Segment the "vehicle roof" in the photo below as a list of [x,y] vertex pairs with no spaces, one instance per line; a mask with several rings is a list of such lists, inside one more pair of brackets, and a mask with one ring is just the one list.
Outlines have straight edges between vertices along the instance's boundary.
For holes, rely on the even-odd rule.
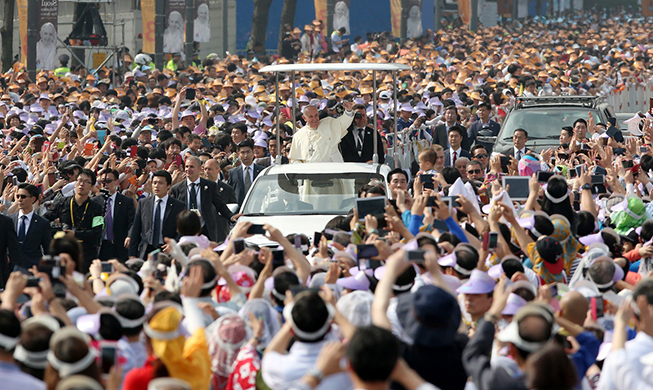
[[312,63],[308,64],[291,64],[269,65],[260,69],[259,72],[288,72],[295,71],[302,72],[325,71],[340,71],[363,70],[392,71],[408,70],[412,69],[408,65],[396,63]]
[[313,173],[315,174],[324,173],[379,173],[385,178],[390,169],[386,164],[356,163],[346,163],[324,162],[318,163],[287,164],[271,166],[261,173],[265,175],[296,173]]

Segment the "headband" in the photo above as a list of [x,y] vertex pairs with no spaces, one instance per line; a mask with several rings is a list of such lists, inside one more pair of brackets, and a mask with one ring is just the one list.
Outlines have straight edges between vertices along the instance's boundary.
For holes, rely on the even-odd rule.
[[0,333],[0,346],[1,346],[6,350],[10,350],[14,348],[15,348],[19,341],[19,337],[17,337],[13,338]]
[[312,341],[316,340],[324,336],[330,328],[332,321],[335,315],[335,308],[331,304],[325,303],[328,311],[328,317],[323,326],[319,329],[313,332],[307,332],[302,330],[297,327],[293,320],[292,315],[292,310],[295,304],[294,302],[284,307],[283,315],[286,320],[290,323],[294,334],[299,337],[305,340]]
[[95,362],[96,354],[96,350],[90,347],[89,348],[87,355],[81,359],[76,362],[72,363],[66,363],[58,359],[55,355],[53,350],[50,350],[47,355],[47,360],[54,369],[57,370],[59,377],[63,379],[64,378],[78,373],[88,368],[91,364]]
[[49,350],[40,351],[36,352],[27,350],[21,344],[17,345],[13,355],[14,359],[22,363],[31,368],[38,369],[44,369],[47,364],[47,358]]
[[453,268],[458,272],[461,274],[466,275],[470,275],[472,272],[472,270],[468,270],[460,266],[456,263],[454,263]]
[[558,204],[556,203],[560,203],[568,198],[569,194],[568,192],[566,193],[561,197],[557,198],[552,196],[548,191],[545,191],[545,196],[552,202]]
[[123,328],[135,328],[141,325],[145,322],[147,315],[145,315],[139,318],[135,319],[129,319],[121,315],[116,311],[114,311],[114,315],[116,316],[120,323]]
[[208,282],[205,283],[201,285],[202,290],[214,287],[218,279],[217,274],[213,279]]
[[180,332],[178,328],[172,331],[164,332],[155,330],[150,327],[148,323],[143,323],[143,329],[145,333],[150,339],[167,341],[175,339],[180,337]]
[[533,226],[530,230],[533,235],[539,238],[540,237],[542,236],[542,233],[541,233]]
[[620,210],[624,212],[634,219],[639,220],[643,219],[645,216],[645,214],[641,215],[638,215],[636,214],[628,208],[627,207],[623,210]]
[[413,287],[414,283],[409,283],[411,284],[404,285],[402,286],[394,284],[392,288],[396,291],[407,291],[411,289]]

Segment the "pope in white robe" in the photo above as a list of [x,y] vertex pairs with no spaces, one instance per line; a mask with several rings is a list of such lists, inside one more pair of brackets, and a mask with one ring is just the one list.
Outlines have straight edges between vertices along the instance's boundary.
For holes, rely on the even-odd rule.
[[339,150],[338,146],[341,140],[347,133],[348,128],[354,120],[353,106],[353,102],[345,101],[343,104],[346,110],[345,114],[337,118],[326,117],[320,120],[318,108],[311,105],[304,107],[303,113],[303,117],[307,124],[298,131],[293,137],[290,152],[288,156],[292,163],[323,162],[344,162],[343,158]]

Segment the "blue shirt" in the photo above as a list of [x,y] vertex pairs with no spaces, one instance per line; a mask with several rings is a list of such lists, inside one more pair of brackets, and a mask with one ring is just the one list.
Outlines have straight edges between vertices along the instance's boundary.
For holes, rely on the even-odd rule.
[[14,363],[0,362],[0,377],[2,381],[0,385],[0,389],[9,389],[32,390],[46,390],[47,386],[44,382],[32,376],[21,371],[18,365]]

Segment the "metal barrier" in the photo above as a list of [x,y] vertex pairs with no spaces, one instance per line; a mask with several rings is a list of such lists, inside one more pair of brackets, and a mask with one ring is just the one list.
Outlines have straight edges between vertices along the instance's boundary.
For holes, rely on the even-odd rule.
[[648,111],[650,107],[650,99],[653,98],[653,80],[649,80],[645,82],[633,81],[627,82],[624,87],[612,91],[606,95],[606,101],[611,105],[615,112],[620,113],[634,113],[639,111],[644,112]]

